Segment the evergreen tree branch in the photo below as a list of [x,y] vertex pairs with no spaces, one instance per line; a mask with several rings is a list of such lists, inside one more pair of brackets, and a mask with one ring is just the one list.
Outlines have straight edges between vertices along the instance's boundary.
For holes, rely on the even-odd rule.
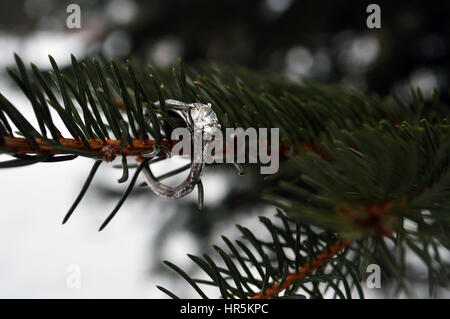
[[292,286],[295,282],[304,279],[308,275],[318,268],[322,267],[329,259],[334,257],[345,248],[353,242],[350,240],[346,240],[338,239],[318,255],[310,262],[307,263],[302,266],[294,273],[289,274],[284,278],[282,282],[279,282],[266,289],[264,293],[263,292],[253,295],[250,299],[268,299],[272,297],[278,296],[281,292],[287,289]]
[[[57,142],[40,139],[35,139],[35,145],[30,144],[30,139],[18,137],[5,137],[2,146],[14,154],[46,154],[50,155],[63,154],[82,154],[90,157],[97,158],[110,162],[117,156],[140,156],[154,151],[155,146],[159,146],[157,142],[153,140],[142,140],[134,139],[131,144],[127,142],[123,143],[123,140],[112,140],[90,139],[87,146],[80,140],[68,138],[59,138]],[[171,150],[172,142],[162,141],[159,143]],[[161,152],[154,155],[158,157],[165,156],[165,153]],[[109,149],[109,156],[103,153]],[[122,148],[120,144],[124,144]]]
[[[237,240],[233,243],[228,237],[222,236],[223,240],[230,252],[226,251],[218,246],[213,246],[221,258],[223,266],[206,254],[201,257],[193,255],[187,255],[212,280],[196,279],[192,278],[180,268],[169,262],[165,262],[170,268],[182,276],[202,297],[206,296],[198,284],[216,286],[223,298],[294,298],[299,297],[299,291],[312,295],[320,296],[330,289],[334,290],[338,295],[344,298],[352,298],[352,291],[349,284],[344,294],[341,290],[341,284],[352,278],[352,286],[358,290],[359,296],[363,296],[357,276],[360,263],[354,259],[345,248],[350,246],[353,241],[339,239],[335,234],[320,230],[313,230],[307,225],[295,222],[279,210],[276,216],[281,224],[264,217],[259,217],[267,231],[272,234],[272,240],[268,241],[262,238],[257,238],[255,234],[245,227],[237,225],[245,241]],[[323,282],[321,289],[314,292],[309,290],[310,283],[314,286],[316,282]],[[294,257],[287,257],[287,251],[291,251]],[[164,292],[173,297],[171,292],[165,288]],[[284,296],[279,296],[280,292],[284,292]],[[339,252],[343,253],[338,257]]]

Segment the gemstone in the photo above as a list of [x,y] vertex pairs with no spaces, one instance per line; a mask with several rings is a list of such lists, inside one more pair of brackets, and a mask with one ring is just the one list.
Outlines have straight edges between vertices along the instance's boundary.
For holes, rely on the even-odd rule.
[[214,129],[219,127],[217,115],[216,114],[209,105],[198,103],[194,103],[192,108],[190,112],[192,120],[194,121],[194,125],[198,128],[203,129],[207,133],[213,133]]

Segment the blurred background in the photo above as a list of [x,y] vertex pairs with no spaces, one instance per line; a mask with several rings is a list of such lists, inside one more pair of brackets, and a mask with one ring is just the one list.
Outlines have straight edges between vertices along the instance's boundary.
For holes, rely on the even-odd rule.
[[[47,54],[51,54],[62,67],[70,65],[70,52],[80,59],[93,56],[124,58],[134,57],[146,63],[169,66],[182,56],[188,65],[201,61],[243,65],[253,69],[278,73],[295,80],[305,77],[325,83],[337,84],[383,95],[397,95],[408,103],[410,86],[420,86],[427,98],[435,88],[443,99],[448,100],[448,84],[450,72],[450,1],[443,1],[345,1],[248,0],[244,1],[133,0],[89,1],[18,0],[0,2],[0,91],[31,118],[32,110],[25,99],[6,76],[5,68],[14,63],[13,52],[44,69],[50,68]],[[211,167],[204,173],[205,210],[198,212],[195,193],[176,201],[157,198],[145,188],[138,188],[104,232],[97,232],[98,227],[120,197],[126,185],[116,183],[122,172],[109,165],[102,165],[88,193],[67,225],[61,226],[62,218],[79,191],[93,163],[88,159],[77,159],[70,162],[43,164],[0,172],[0,297],[5,298],[95,298],[152,298],[165,297],[154,285],[163,285],[182,296],[196,296],[180,278],[162,268],[161,261],[167,259],[189,270],[195,271],[185,254],[209,252],[211,244],[220,242],[220,233],[233,238],[238,235],[233,226],[237,222],[254,229],[254,215],[272,216],[276,211],[258,200],[261,189],[260,176],[250,170],[246,175],[240,177],[232,166]],[[367,5],[372,2],[381,6],[381,29],[369,29],[366,25]],[[78,4],[81,10],[81,29],[68,29],[66,22],[71,13],[65,10],[70,3]],[[411,275],[419,288],[427,280],[417,261],[411,260],[414,265]],[[389,297],[388,280],[381,290],[367,289],[367,297]],[[74,269],[79,269],[81,287],[70,288],[67,283]],[[162,173],[171,165],[181,165],[181,159],[161,164],[157,169]],[[427,297],[427,289],[417,289],[418,296]]]

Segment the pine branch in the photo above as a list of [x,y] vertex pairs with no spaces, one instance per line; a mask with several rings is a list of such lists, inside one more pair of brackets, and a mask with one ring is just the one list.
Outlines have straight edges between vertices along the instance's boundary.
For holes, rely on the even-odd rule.
[[350,240],[344,240],[338,239],[337,241],[327,248],[313,259],[311,263],[307,263],[298,269],[295,273],[289,274],[279,282],[266,289],[265,293],[258,293],[251,297],[251,299],[266,299],[277,296],[283,291],[291,287],[294,282],[302,280],[306,276],[311,273],[318,268],[322,267],[329,259],[333,257],[340,252],[345,248],[353,242]]
[[[196,279],[192,278],[180,268],[166,260],[165,264],[184,278],[199,294],[203,298],[208,298],[199,285],[217,286],[223,298],[279,298],[279,294],[284,291],[284,298],[292,298],[299,297],[298,290],[317,297],[331,288],[340,296],[344,298],[352,298],[352,292],[350,288],[343,293],[339,284],[344,282],[346,287],[350,287],[347,281],[351,276],[353,287],[357,289],[361,298],[363,294],[357,276],[359,263],[344,252],[338,259],[336,255],[350,245],[353,241],[338,239],[335,234],[324,231],[314,231],[307,225],[296,223],[279,210],[276,216],[282,224],[278,225],[267,218],[259,217],[261,221],[272,236],[272,240],[259,239],[247,228],[237,225],[246,242],[235,240],[237,247],[226,236],[221,237],[228,248],[228,252],[218,246],[214,246],[222,261],[223,267],[211,257],[207,255],[199,256],[187,255],[211,280]],[[317,281],[323,282],[323,286],[320,291],[315,288],[315,293],[309,290],[308,285]],[[159,289],[173,298],[174,294],[165,288]],[[294,259],[288,258],[285,252],[289,250],[293,253]],[[337,263],[330,266],[331,259]],[[289,269],[295,269],[290,274]]]
[[[12,153],[17,154],[46,154],[50,155],[63,154],[82,154],[90,157],[102,159],[107,162],[111,162],[117,156],[142,156],[143,154],[152,153],[157,145],[159,146],[156,141],[150,140],[142,140],[134,139],[131,144],[127,142],[120,150],[123,140],[112,140],[90,139],[87,146],[80,140],[65,138],[60,138],[57,142],[38,139],[34,140],[36,145],[32,145],[28,139],[17,137],[4,137],[3,147],[7,149]],[[172,142],[161,141],[161,144],[169,149],[172,147]],[[161,151],[155,155],[156,157],[165,156],[165,153]]]

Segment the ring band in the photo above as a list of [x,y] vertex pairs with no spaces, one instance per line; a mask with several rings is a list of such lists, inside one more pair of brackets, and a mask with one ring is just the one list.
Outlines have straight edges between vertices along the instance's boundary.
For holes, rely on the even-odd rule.
[[[162,184],[156,179],[148,165],[144,166],[143,173],[146,181],[151,190],[160,197],[169,198],[179,198],[187,195],[193,190],[200,180],[205,164],[207,145],[211,142],[207,140],[204,146],[203,141],[203,133],[205,129],[211,129],[221,128],[216,115],[212,109],[210,104],[193,103],[189,104],[175,100],[169,99],[165,101],[166,109],[174,112],[180,116],[186,123],[190,131],[194,136],[194,145],[202,145],[201,152],[196,154],[195,149],[192,157],[191,155],[192,165],[188,177],[180,184],[173,187]],[[159,101],[154,104],[159,107]]]

